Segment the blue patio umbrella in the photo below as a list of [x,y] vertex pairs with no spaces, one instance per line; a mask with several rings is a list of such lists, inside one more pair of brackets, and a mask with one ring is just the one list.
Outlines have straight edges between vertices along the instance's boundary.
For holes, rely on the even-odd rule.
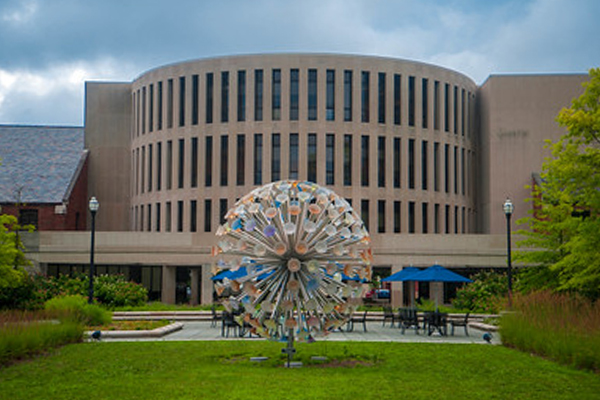
[[219,281],[224,279],[227,278],[229,279],[233,271],[232,271],[228,269],[223,271],[222,271],[210,278],[214,281]]
[[472,282],[472,280],[455,273],[445,268],[440,265],[436,264],[426,269],[409,276],[407,280],[421,282]]
[[409,281],[412,281],[411,276],[421,271],[421,270],[415,267],[407,267],[381,280],[383,282]]

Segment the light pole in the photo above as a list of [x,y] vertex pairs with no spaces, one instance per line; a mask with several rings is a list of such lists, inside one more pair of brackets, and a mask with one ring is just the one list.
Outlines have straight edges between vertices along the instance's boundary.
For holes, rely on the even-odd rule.
[[92,304],[94,295],[93,281],[95,273],[94,258],[95,234],[95,217],[97,212],[99,208],[99,204],[98,200],[94,197],[92,197],[89,202],[89,209],[91,213],[91,236],[90,259],[89,286],[88,301],[89,304]]
[[507,198],[503,206],[503,209],[506,217],[507,225],[507,248],[508,270],[507,276],[508,278],[508,303],[510,309],[512,306],[512,269],[511,246],[511,229],[510,222],[511,216],[514,210],[514,206],[510,199]]

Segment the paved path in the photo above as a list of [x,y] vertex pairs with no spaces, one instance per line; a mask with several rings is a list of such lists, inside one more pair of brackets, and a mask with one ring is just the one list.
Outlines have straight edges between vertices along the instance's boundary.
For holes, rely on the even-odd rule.
[[[469,328],[470,336],[466,336],[463,328],[456,328],[455,336],[450,336],[450,329],[447,336],[426,335],[421,331],[417,335],[413,329],[407,331],[403,335],[398,327],[383,326],[380,321],[367,322],[367,332],[363,331],[362,324],[356,325],[353,332],[337,331],[324,338],[318,338],[319,341],[366,341],[389,342],[416,342],[439,343],[468,343],[487,344],[483,339],[484,331]],[[211,327],[211,321],[184,321],[182,329],[159,338],[105,338],[104,341],[176,341],[203,340],[207,341],[216,340],[265,340],[256,337],[250,338],[246,337],[242,338],[236,337],[233,333],[227,338],[222,337],[220,323],[215,327]],[[500,344],[500,338],[498,333],[493,333],[492,344]]]

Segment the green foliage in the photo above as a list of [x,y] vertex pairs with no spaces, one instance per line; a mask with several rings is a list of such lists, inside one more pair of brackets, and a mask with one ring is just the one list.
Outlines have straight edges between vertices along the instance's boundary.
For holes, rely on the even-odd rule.
[[111,308],[129,306],[140,306],[146,303],[148,299],[147,290],[141,285],[132,282],[128,282],[120,275],[102,275],[95,278],[95,295],[98,301],[104,305]]
[[515,259],[523,264],[538,267],[526,273],[523,290],[534,290],[548,288],[557,291],[578,293],[593,299],[600,298],[600,183],[600,82],[600,69],[591,69],[590,80],[584,85],[585,91],[579,98],[574,100],[571,108],[562,110],[557,118],[558,123],[567,129],[567,133],[556,143],[550,144],[553,158],[546,160],[541,177],[541,186],[533,189],[533,213],[519,222],[527,225],[529,229],[519,232],[527,238],[518,244],[530,250],[516,252]]
[[24,228],[19,225],[17,220],[13,215],[0,215],[0,309],[13,308],[21,308],[22,302],[30,298],[31,294],[31,287],[27,272],[22,268],[30,264],[24,255],[23,246],[18,235],[18,231]]
[[505,274],[491,271],[481,271],[472,277],[473,282],[468,284],[457,290],[457,294],[453,302],[454,307],[460,309],[468,310],[472,312],[487,313],[497,313],[503,308],[508,290],[507,277]]
[[93,326],[107,324],[111,322],[112,318],[110,313],[97,305],[92,304],[88,304],[85,297],[77,295],[67,295],[52,298],[45,303],[45,309],[50,312],[55,313],[61,321],[71,321],[80,323],[86,326]]
[[548,357],[563,364],[595,371],[600,370],[600,302],[593,303],[586,299],[580,297],[553,293],[547,291],[531,293],[527,295],[515,296],[513,300],[514,311],[503,316],[500,324],[503,343],[517,348],[528,353],[533,353]]

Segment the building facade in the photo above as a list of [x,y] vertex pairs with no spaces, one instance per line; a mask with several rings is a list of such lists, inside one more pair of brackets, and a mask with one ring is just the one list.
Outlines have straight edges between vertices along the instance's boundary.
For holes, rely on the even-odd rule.
[[[516,218],[527,215],[527,185],[542,168],[544,139],[557,139],[563,132],[554,121],[555,115],[581,93],[585,75],[492,76],[480,87],[468,77],[456,71],[412,61],[377,57],[313,54],[276,54],[216,58],[177,63],[147,71],[131,82],[86,82],[85,147],[88,151],[88,196],[96,196],[102,205],[97,217],[98,230],[112,233],[120,241],[99,242],[98,257],[108,265],[159,268],[162,300],[175,301],[180,282],[191,285],[193,302],[211,300],[210,269],[215,260],[209,255],[217,227],[236,200],[257,186],[282,179],[308,180],[326,186],[348,200],[362,217],[372,237],[376,267],[391,273],[409,265],[424,267],[437,262],[465,273],[482,267],[505,267],[502,203],[509,196],[516,205]],[[50,265],[43,249],[47,237],[32,242],[40,263]],[[400,304],[402,286],[395,283],[395,304]],[[67,258],[72,265],[77,258],[72,253]],[[441,296],[440,288],[432,290],[434,296]]]

